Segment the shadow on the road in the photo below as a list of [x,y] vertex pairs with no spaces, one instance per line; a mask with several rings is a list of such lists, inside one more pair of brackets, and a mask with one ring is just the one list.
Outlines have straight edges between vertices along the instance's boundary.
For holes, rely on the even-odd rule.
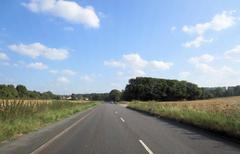
[[[218,142],[222,142],[226,144],[237,148],[240,150],[240,140],[235,138],[230,137],[223,134],[217,133],[213,131],[197,127],[190,124],[180,122],[173,119],[170,119],[162,117],[158,117],[155,115],[144,112],[133,110],[131,111],[137,112],[146,116],[153,117],[158,120],[162,122],[165,122],[169,128],[170,129],[174,129],[178,132],[185,135],[186,136],[190,139],[193,140],[207,140],[209,139],[214,140]],[[218,144],[213,148],[219,148],[221,145],[222,144]],[[182,129],[179,129],[180,128]]]

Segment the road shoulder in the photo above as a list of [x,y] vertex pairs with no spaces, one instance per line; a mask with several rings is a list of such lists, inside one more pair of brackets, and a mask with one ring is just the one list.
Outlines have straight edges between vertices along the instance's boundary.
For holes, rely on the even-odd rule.
[[49,125],[34,132],[24,135],[13,141],[8,141],[4,143],[0,144],[0,153],[8,154],[9,153],[30,153],[54,137],[58,134],[62,132],[62,131],[70,126],[93,110],[93,109],[97,107],[94,107],[75,114],[74,115],[67,118],[59,121],[55,123]]

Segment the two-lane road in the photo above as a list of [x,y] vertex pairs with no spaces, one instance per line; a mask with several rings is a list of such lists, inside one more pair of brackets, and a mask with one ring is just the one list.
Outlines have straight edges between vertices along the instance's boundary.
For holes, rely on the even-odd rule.
[[[172,154],[199,154],[229,154],[240,153],[240,149],[238,144],[235,144],[203,131],[181,124],[162,120],[133,111],[117,105],[109,104],[103,104],[94,109],[76,117],[74,122],[73,122],[63,129],[47,140],[34,146],[32,145],[27,145],[28,141],[25,143],[19,144],[14,143],[10,143],[0,147],[0,153],[4,151],[4,153],[25,153],[60,154],[153,154],[163,154],[167,153]],[[37,140],[40,135],[36,135],[31,139],[35,138]]]

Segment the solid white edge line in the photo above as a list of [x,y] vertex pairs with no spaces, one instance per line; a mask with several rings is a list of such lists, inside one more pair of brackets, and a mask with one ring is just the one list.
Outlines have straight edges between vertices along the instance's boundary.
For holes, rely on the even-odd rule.
[[153,153],[142,140],[139,140],[139,141],[149,154],[153,154]]
[[126,121],[121,117],[120,118],[122,122],[124,122]]
[[43,144],[32,152],[29,154],[37,154],[41,152],[43,150],[53,142],[60,137],[66,133],[71,129],[74,127],[87,117],[92,113],[95,109],[91,111],[81,118],[76,122],[67,128],[65,129],[61,132],[49,140],[45,143]]

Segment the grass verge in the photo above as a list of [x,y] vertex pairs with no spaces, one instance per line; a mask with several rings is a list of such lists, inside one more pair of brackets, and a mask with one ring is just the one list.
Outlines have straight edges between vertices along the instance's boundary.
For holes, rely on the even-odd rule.
[[151,114],[155,116],[174,120],[185,123],[215,132],[225,135],[229,136],[238,140],[240,139],[240,101],[236,102],[229,99],[225,101],[218,99],[216,100],[201,101],[179,102],[172,102],[168,103],[164,102],[131,102],[128,104],[128,108],[140,111]]
[[[32,109],[33,108],[34,107],[28,104],[20,104],[18,108],[14,107],[11,109],[9,104],[6,108],[6,105],[0,116],[0,142],[4,141],[5,140],[10,140],[27,133],[38,129],[47,125],[48,124],[55,122],[74,114],[75,113],[88,109],[97,105],[99,103],[93,102],[83,103],[66,101],[62,101],[60,102],[56,101],[52,103],[42,104],[38,107],[37,111]],[[28,110],[33,110],[32,113]]]

